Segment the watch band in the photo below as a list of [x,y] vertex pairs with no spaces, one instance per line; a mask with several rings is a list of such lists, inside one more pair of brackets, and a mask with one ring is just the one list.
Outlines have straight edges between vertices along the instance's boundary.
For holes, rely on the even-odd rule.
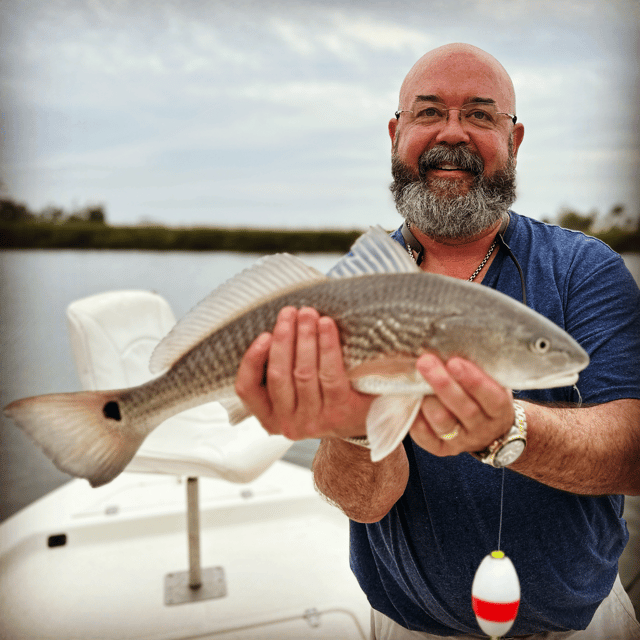
[[[512,463],[517,459],[526,445],[527,429],[526,413],[521,403],[514,401],[513,403],[515,415],[514,422],[508,432],[501,437],[495,440],[485,449],[473,454],[479,460],[494,467],[499,468]],[[499,459],[499,454],[507,447],[512,447],[517,450],[511,455],[507,456],[508,461],[503,461]]]
[[360,436],[358,437],[341,438],[345,441],[368,449],[371,449],[370,443],[367,436]]

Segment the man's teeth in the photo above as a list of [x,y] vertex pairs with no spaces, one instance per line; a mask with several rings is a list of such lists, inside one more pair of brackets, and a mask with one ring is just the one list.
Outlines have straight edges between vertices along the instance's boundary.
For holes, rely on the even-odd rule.
[[461,168],[456,165],[450,164],[442,164],[438,166],[438,169],[443,170],[462,170]]

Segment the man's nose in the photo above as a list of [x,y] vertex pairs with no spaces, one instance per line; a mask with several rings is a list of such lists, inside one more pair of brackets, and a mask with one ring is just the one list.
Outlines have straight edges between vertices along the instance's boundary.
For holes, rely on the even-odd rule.
[[456,109],[450,109],[446,121],[441,126],[435,141],[438,143],[444,142],[453,145],[462,142],[469,142],[469,137],[465,128],[461,120],[461,112]]

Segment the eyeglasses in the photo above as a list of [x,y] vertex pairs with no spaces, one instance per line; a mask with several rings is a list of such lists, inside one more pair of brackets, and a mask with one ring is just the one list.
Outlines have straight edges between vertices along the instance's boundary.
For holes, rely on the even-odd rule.
[[413,110],[399,110],[395,112],[395,116],[398,120],[403,112],[411,115],[414,122],[418,124],[428,126],[447,123],[449,111],[459,111],[462,122],[478,128],[487,129],[493,129],[498,126],[499,116],[508,116],[515,125],[517,119],[515,115],[504,112],[498,112],[496,106],[491,103],[471,103],[465,104],[460,108],[449,108],[442,103],[427,101],[417,103]]

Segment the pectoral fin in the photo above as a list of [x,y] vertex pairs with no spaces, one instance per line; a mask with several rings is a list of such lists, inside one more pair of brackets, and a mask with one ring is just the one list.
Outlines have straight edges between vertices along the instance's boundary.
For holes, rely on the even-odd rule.
[[236,394],[218,399],[219,402],[224,408],[227,411],[229,422],[232,426],[235,426],[252,415],[246,408],[244,404]]
[[417,415],[424,395],[391,395],[379,396],[373,401],[366,419],[367,434],[371,448],[371,461],[376,462],[381,460],[393,451],[405,437]]

